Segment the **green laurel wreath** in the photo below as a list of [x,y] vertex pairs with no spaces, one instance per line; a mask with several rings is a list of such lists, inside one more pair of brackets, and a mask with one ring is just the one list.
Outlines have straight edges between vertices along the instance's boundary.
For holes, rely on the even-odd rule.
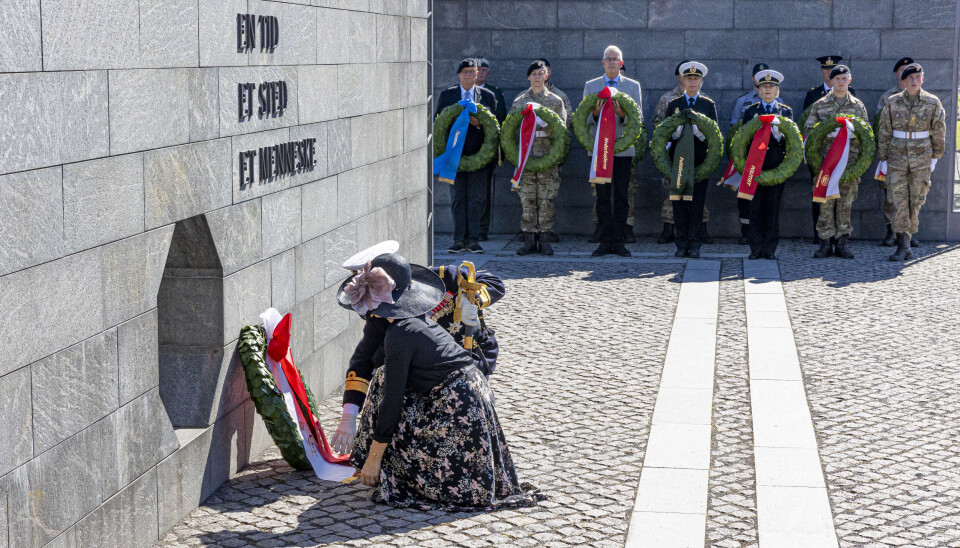
[[[842,115],[850,120],[854,127],[854,137],[860,144],[859,156],[855,164],[848,164],[841,177],[840,182],[848,182],[858,178],[867,170],[872,163],[876,149],[876,143],[872,128],[860,118],[852,115]],[[820,146],[826,135],[839,127],[835,115],[816,124],[811,130],[807,138],[805,148],[806,158],[812,173],[819,173],[823,160],[820,156]]]
[[[786,140],[786,154],[784,160],[774,169],[762,170],[761,174],[754,179],[758,185],[771,186],[781,184],[794,174],[802,162],[803,150],[803,142],[799,129],[795,123],[788,118],[776,115],[780,122],[779,129]],[[742,173],[745,168],[747,153],[749,146],[762,123],[759,117],[756,117],[738,131],[732,140],[732,144],[729,152],[738,172]]]
[[[646,142],[644,125],[641,120],[642,116],[638,105],[627,93],[617,93],[612,98],[624,111],[626,115],[623,135],[615,140],[614,154],[620,153],[636,145],[635,157],[641,156],[645,152],[643,148]],[[594,140],[591,136],[587,116],[591,116],[598,100],[597,94],[591,94],[584,98],[573,114],[573,124],[574,132],[578,140],[588,153],[593,151]]]
[[659,171],[669,178],[672,172],[672,163],[665,145],[678,127],[688,120],[697,126],[706,138],[708,149],[706,157],[702,163],[696,166],[693,178],[697,181],[705,180],[715,171],[719,164],[724,150],[724,138],[717,123],[707,116],[691,109],[685,109],[664,119],[654,130],[650,145],[651,154],[655,165]]
[[[494,115],[484,105],[478,104],[476,116],[483,130],[484,138],[482,146],[474,155],[462,155],[458,168],[458,172],[467,172],[474,171],[484,168],[496,155],[499,144],[500,127]],[[434,123],[434,151],[435,157],[441,155],[445,152],[450,129],[453,123],[465,107],[457,103],[443,109],[437,116]]]
[[[534,109],[537,116],[546,122],[552,133],[552,141],[550,150],[546,155],[538,157],[530,156],[524,168],[524,172],[537,173],[542,172],[565,161],[570,150],[571,144],[571,139],[566,127],[559,115],[542,105]],[[504,155],[511,164],[517,167],[519,160],[519,148],[518,135],[523,118],[521,114],[522,109],[513,109],[507,116],[501,128],[501,143]]]
[[[248,390],[258,413],[262,418],[267,429],[284,459],[294,468],[300,470],[307,470],[312,468],[304,449],[296,418],[290,417],[282,395],[265,360],[266,336],[262,326],[246,326],[241,331],[237,349],[245,375]],[[316,400],[309,386],[304,385],[311,409],[318,409]]]

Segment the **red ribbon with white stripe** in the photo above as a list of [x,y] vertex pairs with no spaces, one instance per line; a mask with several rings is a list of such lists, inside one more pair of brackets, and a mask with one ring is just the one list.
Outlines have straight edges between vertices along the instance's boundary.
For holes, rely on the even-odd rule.
[[602,108],[598,120],[590,172],[589,182],[599,184],[608,183],[612,181],[613,166],[615,153],[616,127],[616,116],[614,110],[612,98],[617,92],[614,88],[606,87],[597,94],[598,99],[607,99]]
[[531,152],[537,128],[546,125],[536,114],[535,109],[538,105],[535,103],[527,103],[521,113],[522,119],[519,135],[518,165],[510,182],[515,190],[519,185],[522,174]]
[[853,124],[845,117],[839,116],[835,119],[840,126],[820,169],[813,192],[813,201],[820,203],[826,202],[827,200],[839,198],[840,194],[839,187],[839,181],[848,164],[850,144],[854,133]]

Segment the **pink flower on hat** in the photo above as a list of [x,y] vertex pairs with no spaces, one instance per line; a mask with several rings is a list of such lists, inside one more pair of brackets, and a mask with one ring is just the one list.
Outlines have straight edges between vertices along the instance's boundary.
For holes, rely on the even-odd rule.
[[381,303],[394,304],[392,293],[396,285],[394,280],[380,267],[372,268],[369,261],[355,276],[344,288],[344,292],[350,297],[352,306],[358,314],[365,315],[368,311],[375,310]]

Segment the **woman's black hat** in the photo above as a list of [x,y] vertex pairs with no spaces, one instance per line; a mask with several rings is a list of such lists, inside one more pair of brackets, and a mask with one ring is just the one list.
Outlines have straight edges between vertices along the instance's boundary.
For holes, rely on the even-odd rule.
[[382,269],[395,283],[395,288],[391,294],[393,303],[383,302],[368,311],[386,319],[400,319],[420,316],[432,310],[442,299],[446,289],[441,278],[426,267],[411,264],[401,255],[393,253],[386,253],[373,258],[365,270],[357,274],[349,276],[341,285],[337,293],[338,304],[344,308],[356,310],[352,303],[351,295],[347,292],[347,286],[364,274],[378,268]]

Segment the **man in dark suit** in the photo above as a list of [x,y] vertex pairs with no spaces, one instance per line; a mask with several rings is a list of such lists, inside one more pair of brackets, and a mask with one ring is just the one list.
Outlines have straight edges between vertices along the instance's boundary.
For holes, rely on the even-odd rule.
[[[479,244],[480,228],[480,221],[483,211],[483,202],[485,195],[485,169],[469,172],[458,172],[451,190],[451,206],[454,223],[454,243],[447,249],[451,253],[460,253],[466,251],[482,254],[483,250]],[[497,104],[495,95],[490,91],[476,86],[477,62],[473,59],[464,59],[458,66],[457,72],[460,83],[441,92],[437,101],[436,114],[466,98],[482,105],[492,112],[496,112]],[[470,116],[470,124],[464,141],[462,155],[476,154],[483,145],[484,135],[479,122],[475,116]]]
[[[701,231],[707,187],[707,179],[695,181],[692,201],[672,196],[675,227],[676,257],[684,257],[699,258],[702,241]],[[718,123],[718,115],[716,105],[714,101],[700,93],[704,77],[707,73],[707,67],[701,63],[693,61],[680,65],[681,84],[685,92],[668,103],[666,110],[666,117],[684,110],[691,109],[704,115]],[[706,158],[708,146],[705,137],[694,125],[694,166],[701,164]],[[671,137],[669,155],[672,161],[681,135],[675,134]]]
[[[490,73],[490,65],[488,60],[482,56],[477,57],[478,71],[476,82],[477,87],[489,90],[494,93],[497,101],[496,111],[494,112],[499,124],[503,123],[507,114],[507,107],[503,93],[500,89],[487,81]],[[495,159],[485,167],[486,189],[483,213],[480,222],[480,241],[486,241],[489,231],[494,195],[494,171],[499,162]]]
[[[749,230],[748,237],[751,253],[748,259],[753,260],[760,259],[777,260],[775,251],[779,243],[779,214],[784,182],[776,185],[758,185],[752,200],[748,201]],[[759,101],[748,107],[743,116],[743,124],[747,123],[757,116],[772,114],[793,120],[793,112],[791,108],[779,101],[779,89],[784,76],[776,71],[766,69],[758,72],[754,77],[758,84]],[[786,157],[786,141],[778,127],[774,124],[769,140],[761,171],[772,170],[779,166]]]
[[[801,110],[801,114],[816,101],[825,96],[832,90],[832,85],[830,77],[831,72],[844,58],[838,55],[831,55],[816,58],[820,65],[823,82],[809,89],[805,97]],[[820,239],[816,230],[816,226],[819,218],[821,204],[817,202],[812,202],[812,217],[814,228],[814,233],[813,244],[821,244]],[[797,120],[799,127],[803,128],[806,120]],[[854,88],[847,89],[852,95],[856,95]],[[817,175],[811,172],[811,176],[814,177]]]

